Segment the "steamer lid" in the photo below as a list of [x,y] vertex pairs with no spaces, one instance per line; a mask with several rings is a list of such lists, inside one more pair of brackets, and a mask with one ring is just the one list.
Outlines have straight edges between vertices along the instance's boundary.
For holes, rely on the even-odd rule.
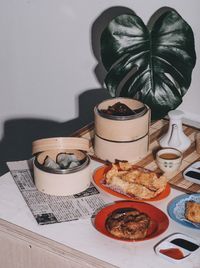
[[89,140],[84,138],[72,137],[55,137],[53,138],[46,138],[37,140],[32,143],[32,154],[34,155],[41,152],[45,151],[63,149],[71,149],[85,151],[89,151]]

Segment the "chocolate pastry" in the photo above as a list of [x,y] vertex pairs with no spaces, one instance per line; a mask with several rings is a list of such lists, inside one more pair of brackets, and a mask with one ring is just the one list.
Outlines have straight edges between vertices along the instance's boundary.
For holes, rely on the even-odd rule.
[[116,116],[127,116],[134,115],[141,112],[146,108],[144,107],[143,107],[133,110],[129,108],[126,104],[119,102],[116,103],[111,106],[107,106],[109,107],[106,109],[101,109],[100,112],[106,114]]
[[112,212],[108,217],[105,224],[107,229],[113,236],[124,239],[129,240],[135,240],[142,239],[146,237],[148,228],[150,224],[150,217],[146,214],[141,212],[136,209],[132,208],[121,208]]

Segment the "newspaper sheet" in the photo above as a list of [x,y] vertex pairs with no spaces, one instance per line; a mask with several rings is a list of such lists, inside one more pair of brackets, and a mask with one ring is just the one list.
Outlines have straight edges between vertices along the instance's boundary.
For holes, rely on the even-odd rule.
[[106,202],[102,198],[100,193],[96,187],[91,183],[90,187],[84,191],[78,194],[71,196],[54,196],[39,192],[35,186],[33,179],[32,160],[28,160],[26,161],[8,162],[7,164],[10,170],[12,176],[27,204],[36,220],[38,224],[42,225],[55,223],[76,220],[83,218],[91,217],[95,211],[104,206]]

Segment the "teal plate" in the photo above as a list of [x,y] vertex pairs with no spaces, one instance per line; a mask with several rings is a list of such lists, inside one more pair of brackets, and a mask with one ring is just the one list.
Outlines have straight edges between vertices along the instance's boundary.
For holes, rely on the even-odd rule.
[[187,227],[193,228],[196,229],[200,229],[200,223],[194,223],[190,221],[188,221],[185,217],[185,203],[189,201],[193,201],[200,204],[200,194],[183,194],[185,195],[181,195],[173,199],[169,204],[167,209],[168,211],[169,216],[175,221]]

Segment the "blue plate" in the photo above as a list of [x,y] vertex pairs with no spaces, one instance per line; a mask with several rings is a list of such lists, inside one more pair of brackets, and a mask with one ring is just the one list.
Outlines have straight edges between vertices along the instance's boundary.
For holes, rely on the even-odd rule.
[[188,201],[193,201],[199,203],[200,203],[200,194],[183,194],[185,195],[181,195],[173,199],[169,204],[167,209],[168,211],[169,216],[175,221],[187,227],[193,228],[196,229],[200,229],[200,223],[192,223],[192,222],[187,220],[184,215],[185,213],[185,203]]

